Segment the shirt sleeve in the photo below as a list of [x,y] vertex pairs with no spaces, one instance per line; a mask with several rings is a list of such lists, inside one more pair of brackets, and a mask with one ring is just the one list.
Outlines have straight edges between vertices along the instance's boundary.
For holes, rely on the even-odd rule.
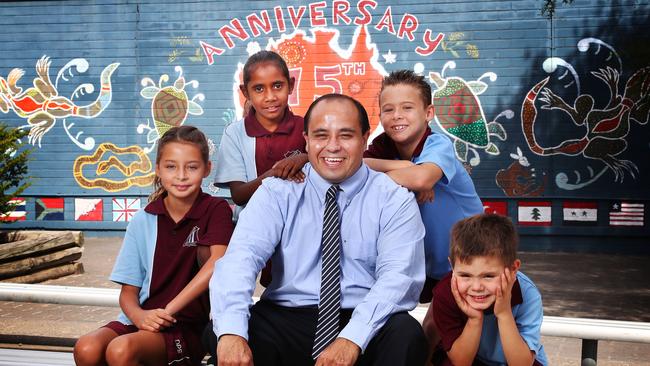
[[229,182],[237,181],[246,182],[250,180],[247,176],[246,171],[245,159],[242,145],[237,142],[242,138],[235,135],[240,131],[244,131],[239,129],[234,124],[229,126],[225,130],[221,140],[220,145],[217,151],[215,174],[215,184],[220,187],[227,188]]
[[207,228],[205,233],[201,235],[198,244],[200,245],[209,246],[217,244],[224,245],[228,245],[234,229],[232,218],[232,211],[226,200],[216,198],[211,199],[218,200],[211,208],[210,212],[208,213],[210,216],[207,222]]
[[433,133],[427,139],[420,156],[414,159],[415,164],[430,163],[436,164],[443,171],[443,176],[438,183],[447,184],[452,180],[456,173],[457,166],[457,162],[453,146],[450,140],[444,135]]
[[434,288],[433,301],[431,304],[434,322],[442,343],[444,350],[448,352],[463,331],[468,318],[464,315],[456,303],[451,292],[451,276],[447,276]]
[[213,330],[218,337],[224,334],[234,334],[248,339],[248,320],[250,316],[249,308],[252,304],[252,295],[255,287],[257,275],[274,252],[276,245],[280,242],[283,225],[283,219],[275,196],[266,183],[262,184],[256,191],[241,214],[226,253],[223,258],[216,262],[215,269],[209,285],[210,293],[211,314],[213,319]]
[[142,211],[137,213],[127,227],[122,246],[119,252],[109,279],[114,282],[138,287],[142,287],[146,276],[145,269],[140,261],[141,255],[139,251],[138,242],[136,231],[138,230],[139,216],[144,213]]
[[523,295],[524,302],[519,306],[515,315],[515,321],[518,329],[521,336],[528,345],[529,349],[537,353],[541,346],[541,328],[543,317],[543,309],[541,295],[535,286],[531,286],[526,289]]
[[351,319],[339,335],[355,343],[364,351],[370,341],[385,324],[393,314],[412,310],[416,305],[424,283],[425,272],[423,243],[424,229],[418,208],[413,195],[402,188],[398,188],[404,192],[399,192],[390,199],[389,209],[382,212],[380,220],[380,231],[377,243],[377,255],[375,276],[376,280],[365,297],[354,309]]

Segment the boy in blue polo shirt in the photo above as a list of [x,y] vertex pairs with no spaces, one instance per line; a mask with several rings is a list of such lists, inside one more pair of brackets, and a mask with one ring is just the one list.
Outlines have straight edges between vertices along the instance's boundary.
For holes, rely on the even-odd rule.
[[539,366],[548,364],[541,340],[540,332],[543,315],[541,295],[531,280],[518,270],[521,263],[517,256],[518,236],[510,218],[493,214],[481,214],[459,221],[452,229],[451,237],[450,260],[453,270],[442,279],[434,289],[433,301],[423,323],[426,333],[431,333],[431,328],[435,328],[441,339],[434,347],[433,364],[438,365],[486,365],[490,366],[513,365],[530,365]]
[[449,248],[449,233],[451,228],[458,220],[483,212],[483,207],[468,173],[456,158],[451,141],[444,135],[432,132],[427,123],[435,116],[430,85],[422,77],[408,70],[394,71],[383,80],[379,98],[381,123],[385,132],[375,138],[364,155],[364,160],[371,169],[387,173],[395,182],[417,193],[422,218],[426,227],[425,246],[426,273],[427,279],[419,301],[425,303],[431,301],[431,292],[436,282],[451,269],[448,262]]

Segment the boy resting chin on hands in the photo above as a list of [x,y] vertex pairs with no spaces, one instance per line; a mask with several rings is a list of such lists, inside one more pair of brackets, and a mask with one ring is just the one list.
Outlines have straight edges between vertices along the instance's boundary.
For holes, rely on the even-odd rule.
[[543,314],[541,295],[531,280],[518,270],[521,264],[517,256],[518,236],[509,218],[491,214],[479,214],[460,221],[453,227],[451,235],[450,260],[452,271],[443,278],[433,290],[433,300],[423,324],[426,334],[437,334],[441,340],[429,339],[434,348],[433,361],[434,365],[527,365],[548,365],[541,341],[540,331]]

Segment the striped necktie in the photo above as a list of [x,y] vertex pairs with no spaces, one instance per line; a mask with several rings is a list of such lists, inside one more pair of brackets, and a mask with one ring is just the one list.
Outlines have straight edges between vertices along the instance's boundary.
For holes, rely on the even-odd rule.
[[320,300],[318,308],[318,319],[312,354],[313,359],[317,359],[321,352],[335,339],[339,332],[340,292],[340,247],[341,239],[340,234],[339,211],[336,199],[339,185],[331,185],[326,194],[321,246],[322,267],[321,278]]

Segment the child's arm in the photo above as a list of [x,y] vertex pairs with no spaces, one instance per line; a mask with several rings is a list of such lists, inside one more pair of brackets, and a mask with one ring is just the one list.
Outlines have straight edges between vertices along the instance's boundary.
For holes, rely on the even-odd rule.
[[139,296],[140,288],[134,286],[123,284],[120,292],[119,303],[121,308],[125,314],[139,330],[145,330],[153,332],[157,332],[164,328],[171,326],[171,325],[177,321],[167,312],[163,309],[159,309],[145,310],[141,308],[139,301]]
[[304,174],[302,171],[303,166],[308,162],[308,157],[306,153],[297,153],[287,157],[275,163],[271,169],[280,175],[273,175],[282,179],[286,179],[298,182],[302,182],[304,179]]
[[509,366],[524,365],[528,366],[532,365],[534,358],[534,352],[530,350],[528,345],[523,339],[520,334],[512,312],[511,304],[512,288],[516,279],[516,272],[506,268],[500,276],[501,285],[497,290],[494,312],[498,324],[499,334],[502,344],[505,357]]
[[443,174],[442,170],[435,163],[424,163],[409,167],[390,171],[386,173],[390,177],[397,183],[412,191],[416,191],[416,192],[433,190],[434,185],[442,178]]
[[233,202],[237,205],[242,206],[246,205],[265,177],[263,176],[258,176],[258,177],[248,182],[242,182],[240,181],[228,182],[231,195]]
[[442,178],[443,172],[437,165],[433,163],[413,164],[412,162],[404,160],[387,160],[381,159],[365,158],[364,161],[370,168],[377,171],[384,172],[388,175],[398,184],[412,191],[419,192],[432,190],[434,185]]
[[457,280],[456,276],[452,274],[451,283],[451,288],[453,296],[460,309],[467,315],[468,319],[460,336],[454,342],[451,348],[447,353],[448,358],[455,366],[462,366],[466,365],[471,366],[476,356],[478,349],[482,332],[483,316],[483,312],[472,308],[462,297],[458,289]]
[[380,172],[386,172],[399,169],[415,166],[415,164],[410,161],[406,160],[394,160],[371,158],[363,158],[364,162],[371,169]]
[[427,202],[433,202],[435,195],[433,187],[442,176],[443,172],[438,166],[433,163],[427,163],[418,165],[406,160],[391,160],[371,158],[364,158],[364,162],[373,170],[385,173],[398,184],[416,193],[417,202],[420,204]]
[[210,256],[202,266],[198,273],[194,277],[167,305],[164,310],[170,314],[175,314],[182,309],[189,303],[207,290],[209,282],[213,272],[215,262],[224,255],[227,247],[226,245],[213,245],[209,247],[210,251]]
[[250,199],[265,178],[270,177],[277,177],[283,179],[295,180],[300,182],[304,179],[304,175],[301,170],[308,160],[306,154],[303,153],[288,157],[278,162],[270,169],[261,175],[248,182],[243,182],[237,181],[233,182],[229,182],[229,186],[233,202],[240,206],[247,204]]

